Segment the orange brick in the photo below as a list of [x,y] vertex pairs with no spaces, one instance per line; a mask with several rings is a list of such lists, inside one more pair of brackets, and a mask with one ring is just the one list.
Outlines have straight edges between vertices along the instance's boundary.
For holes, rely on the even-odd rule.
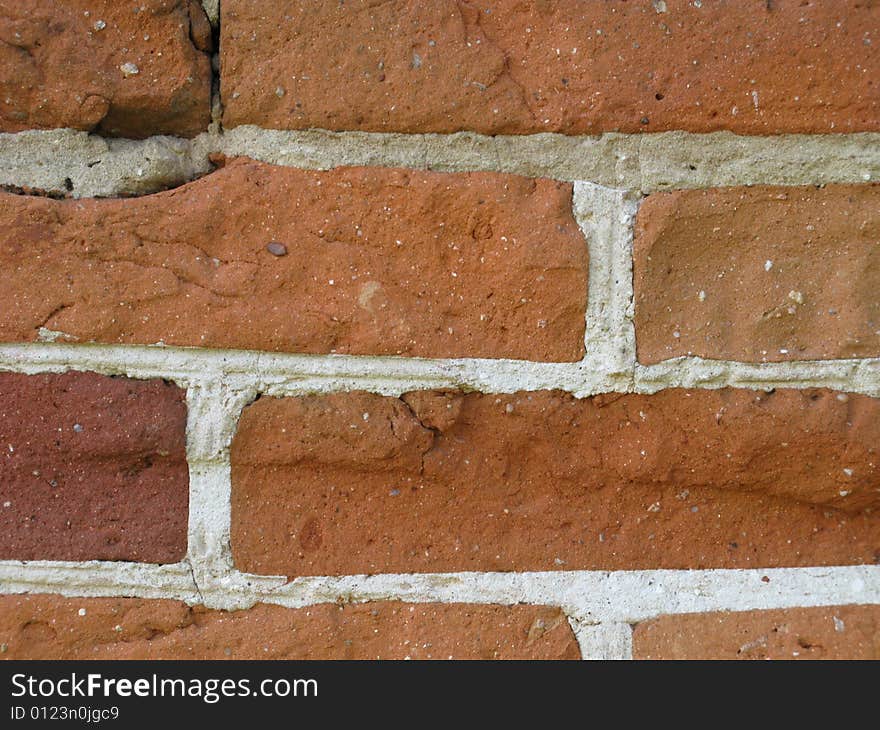
[[633,652],[636,659],[860,659],[880,659],[880,605],[820,607],[664,616],[636,625],[633,635]]
[[226,127],[248,124],[285,129],[316,128],[410,133],[470,131],[491,134],[634,132],[669,130],[700,132],[727,130],[742,134],[817,133],[880,130],[880,57],[874,48],[880,33],[880,6],[858,0],[804,3],[797,0],[730,0],[695,3],[690,0],[629,0],[518,2],[487,0],[376,3],[365,0],[327,3],[281,0],[222,0],[221,81]]
[[210,61],[211,29],[198,0],[139,0],[135,5],[111,0],[0,0],[0,132],[67,127],[115,136],[144,137],[163,133],[191,137],[206,130],[210,120],[211,74]]
[[649,196],[639,210],[634,246],[635,324],[639,360],[646,364],[681,355],[760,362],[805,359],[872,357],[880,356],[880,248],[880,185],[830,185],[824,188],[763,186],[663,193]]
[[204,178],[169,192],[129,200],[53,200],[0,193],[0,341],[37,340],[41,327],[66,333],[62,341],[180,345],[316,353],[386,354],[437,357],[505,357],[536,360],[577,360],[583,355],[588,261],[587,244],[572,215],[572,185],[492,173],[448,174],[377,168],[342,168],[320,173],[239,160]]
[[580,659],[580,650],[564,614],[559,609],[521,605],[409,604],[391,602],[345,605],[324,604],[298,609],[259,604],[248,610],[228,612],[189,607],[177,601],[118,598],[66,598],[54,595],[0,596],[0,639],[5,659],[493,659]]
[[236,565],[244,571],[287,576],[392,572],[501,571],[577,569],[734,568],[874,563],[880,556],[880,521],[876,512],[880,400],[825,391],[778,390],[771,394],[728,390],[668,390],[652,395],[612,395],[580,400],[554,391],[504,395],[416,392],[399,399],[364,393],[261,399],[244,410],[232,447],[232,545]]

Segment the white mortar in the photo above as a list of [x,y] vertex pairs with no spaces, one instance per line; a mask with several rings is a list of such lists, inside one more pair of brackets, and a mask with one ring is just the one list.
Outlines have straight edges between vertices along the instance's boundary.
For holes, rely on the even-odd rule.
[[0,185],[24,186],[79,197],[144,194],[182,184],[211,170],[208,154],[242,155],[275,164],[312,169],[357,165],[412,168],[454,172],[493,171],[571,181],[584,181],[643,194],[668,189],[762,184],[803,185],[880,181],[880,134],[740,136],[725,132],[698,134],[679,132],[632,135],[609,133],[593,136],[546,134],[489,137],[465,132],[445,135],[350,132],[268,130],[242,125],[230,130],[205,132],[193,140],[156,136],[143,140],[106,139],[75,130],[30,131],[0,134]]

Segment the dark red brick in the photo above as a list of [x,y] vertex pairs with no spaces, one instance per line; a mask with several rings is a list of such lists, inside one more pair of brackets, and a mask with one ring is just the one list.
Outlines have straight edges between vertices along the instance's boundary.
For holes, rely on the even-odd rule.
[[186,408],[182,389],[159,380],[139,381],[80,372],[60,374],[31,375],[0,373],[0,559],[35,560],[122,560],[157,563],[178,562],[186,553],[189,479],[185,453]]

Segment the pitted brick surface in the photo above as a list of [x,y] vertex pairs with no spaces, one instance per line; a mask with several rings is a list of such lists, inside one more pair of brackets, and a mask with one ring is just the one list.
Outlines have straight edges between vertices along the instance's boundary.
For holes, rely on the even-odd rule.
[[184,557],[187,539],[188,471],[185,456],[186,409],[183,390],[160,380],[138,381],[78,372],[61,374],[27,375],[0,372],[0,559],[33,560],[121,560],[156,563],[176,562]]
[[880,185],[830,185],[822,188],[762,186],[662,193],[649,196],[639,209],[634,246],[635,322],[639,362],[647,364],[682,355],[756,362],[880,356],[880,214]]
[[725,612],[661,617],[636,625],[633,637],[634,659],[752,659],[756,660],[777,659],[875,660],[880,658],[880,605],[817,607],[740,612]]
[[210,120],[211,70],[210,65],[211,31],[198,0],[139,0],[133,4],[114,0],[0,0],[0,132],[68,127],[107,135],[137,138],[160,134],[192,137],[205,130]]
[[387,354],[438,357],[504,357],[537,360],[577,360],[583,355],[588,261],[587,243],[572,215],[571,184],[492,173],[447,174],[376,168],[341,168],[326,172],[305,171],[238,159],[213,174],[175,190],[132,200],[52,200],[0,193],[0,341],[36,340],[44,329],[64,333],[60,341],[181,345],[313,353]]
[[880,28],[880,6],[861,0],[805,3],[795,0],[715,0],[711,2],[630,0],[510,2],[506,0],[343,2],[223,0],[221,79],[226,127],[250,124],[271,128],[389,131],[417,133],[468,130],[489,134],[636,132],[674,130],[701,132],[728,130],[741,134],[830,133],[880,130],[880,55],[876,50]]
[[64,598],[56,595],[0,596],[0,641],[5,659],[495,659],[580,659],[580,650],[564,614],[559,609],[539,606],[492,606],[457,604],[408,604],[388,602],[344,605],[323,604],[297,609],[262,604],[245,611],[226,612],[188,606],[176,601],[115,598],[97,599]]
[[880,559],[880,522],[877,515],[880,430],[880,399],[817,390],[761,392],[726,390],[666,390],[654,395],[605,395],[582,400],[551,391],[505,395],[418,392],[395,398],[362,393],[261,399],[244,410],[232,448],[232,545],[236,565],[244,571],[292,576],[400,572],[745,568],[873,563]]

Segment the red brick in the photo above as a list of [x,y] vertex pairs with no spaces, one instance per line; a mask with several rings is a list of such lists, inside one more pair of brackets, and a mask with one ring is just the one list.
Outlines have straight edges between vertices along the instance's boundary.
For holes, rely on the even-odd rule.
[[130,200],[54,200],[0,193],[0,341],[35,340],[42,326],[82,341],[224,347],[312,353],[394,354],[439,357],[508,357],[535,360],[577,360],[582,356],[587,287],[587,244],[572,215],[570,184],[490,173],[446,174],[375,168],[346,168],[317,173],[239,159],[211,175],[172,191]]
[[665,616],[639,624],[634,628],[633,641],[634,659],[796,659],[873,660],[880,659],[880,605],[819,607]]
[[727,130],[742,134],[813,133],[880,130],[880,56],[875,50],[880,31],[880,5],[862,0],[805,3],[795,0],[730,0],[696,3],[686,0],[665,0],[666,13],[653,2],[560,0],[511,3],[507,0],[412,2],[332,2],[223,0],[221,30],[221,83],[226,127],[248,124],[287,129],[323,128],[417,133],[468,130],[489,134],[635,132],[680,129],[695,132]]
[[400,399],[363,393],[260,399],[245,409],[232,448],[232,545],[235,564],[246,572],[287,575],[580,569],[735,568],[873,563],[880,559],[879,479],[880,400],[825,391],[778,390],[771,394],[726,390],[668,390],[652,395],[613,395],[581,400],[552,391],[507,395],[411,393]]
[[509,659],[580,659],[579,648],[566,619],[559,609],[524,605],[408,604],[392,602],[346,605],[323,604],[300,609],[260,604],[248,610],[226,612],[189,607],[177,601],[115,598],[95,599],[64,598],[56,595],[0,596],[0,639],[5,659]]
[[211,73],[210,64],[210,28],[198,0],[139,0],[135,4],[109,0],[0,0],[0,128],[2,132],[65,127],[127,137],[144,137],[156,134],[193,136],[205,130],[210,120]]
[[823,188],[766,186],[661,193],[647,197],[639,210],[634,247],[635,322],[639,361],[647,364],[682,355],[755,362],[880,356],[880,247],[880,185],[836,185]]
[[0,372],[0,559],[35,560],[124,560],[161,563],[176,562],[184,557],[187,539],[188,471],[185,456],[186,409],[183,390],[162,381],[138,381],[70,371],[64,374],[27,375]]

